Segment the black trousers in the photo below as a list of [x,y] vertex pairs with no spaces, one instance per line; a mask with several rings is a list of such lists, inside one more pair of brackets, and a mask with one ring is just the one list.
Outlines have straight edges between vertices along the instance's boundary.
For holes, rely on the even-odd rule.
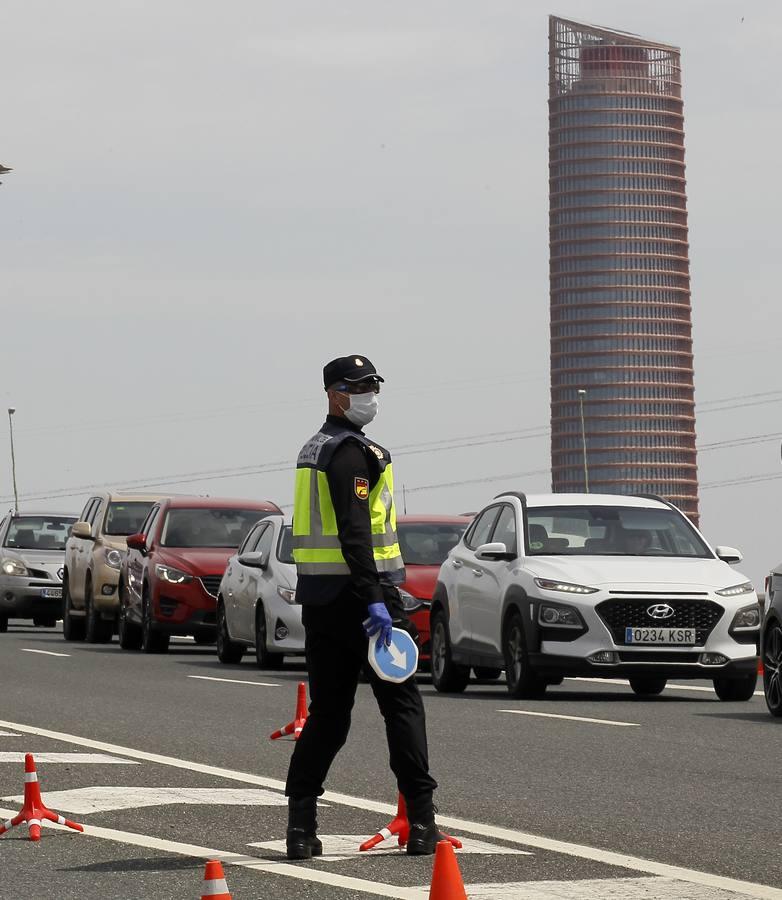
[[[326,606],[303,606],[302,618],[306,634],[306,657],[309,676],[310,699],[309,716],[294,749],[287,778],[286,795],[294,797],[319,796],[323,793],[325,779],[332,763],[347,738],[359,675],[365,669],[385,723],[391,768],[396,777],[399,790],[407,799],[430,795],[437,785],[429,773],[424,707],[414,676],[400,685],[380,680],[367,663],[367,641],[361,621],[366,617],[366,608],[346,590]],[[396,588],[384,589],[385,598],[396,627],[411,627],[399,601]]]

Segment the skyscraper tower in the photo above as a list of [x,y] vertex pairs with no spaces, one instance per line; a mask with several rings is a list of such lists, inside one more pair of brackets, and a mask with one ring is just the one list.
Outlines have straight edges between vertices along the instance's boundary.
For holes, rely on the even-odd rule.
[[698,506],[689,266],[680,57],[678,48],[647,41],[633,35],[550,17],[550,288],[551,322],[552,490],[559,492],[655,493],[666,498],[697,522]]

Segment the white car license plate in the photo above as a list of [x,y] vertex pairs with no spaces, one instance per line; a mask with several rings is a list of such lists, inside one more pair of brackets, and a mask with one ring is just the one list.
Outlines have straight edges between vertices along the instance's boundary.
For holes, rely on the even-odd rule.
[[694,645],[696,641],[696,633],[694,628],[657,628],[649,627],[635,628],[627,627],[625,631],[625,643],[630,644],[667,644]]
[[62,588],[45,588],[41,590],[41,597],[49,599],[62,599]]

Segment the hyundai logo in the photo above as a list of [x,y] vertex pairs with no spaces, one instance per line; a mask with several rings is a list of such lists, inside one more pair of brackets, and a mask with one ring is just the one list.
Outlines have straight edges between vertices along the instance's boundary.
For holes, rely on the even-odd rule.
[[656,604],[647,608],[647,615],[655,619],[667,619],[674,615],[675,611],[669,604]]
[[62,581],[64,576],[64,567],[62,567],[57,570],[57,575],[59,580]]

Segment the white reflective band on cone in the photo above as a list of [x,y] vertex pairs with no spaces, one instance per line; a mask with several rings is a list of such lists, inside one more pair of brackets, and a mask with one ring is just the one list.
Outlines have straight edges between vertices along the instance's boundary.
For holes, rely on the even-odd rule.
[[66,820],[63,816],[59,815],[57,819],[57,823],[60,825],[65,825]]
[[384,839],[388,839],[393,836],[393,834],[388,828],[384,827],[378,833],[383,836]]
[[8,820],[3,823],[3,827],[6,831],[11,829],[13,827],[12,824],[12,820]]
[[26,825],[29,827],[36,825],[40,827],[42,825],[41,820],[37,819],[31,819],[26,822]]
[[226,879],[222,878],[221,879],[207,880],[204,883],[205,892],[203,896],[207,896],[223,894],[228,894],[228,889]]
[[25,777],[24,779],[26,783],[37,782],[37,772],[31,772],[29,773],[25,773]]

